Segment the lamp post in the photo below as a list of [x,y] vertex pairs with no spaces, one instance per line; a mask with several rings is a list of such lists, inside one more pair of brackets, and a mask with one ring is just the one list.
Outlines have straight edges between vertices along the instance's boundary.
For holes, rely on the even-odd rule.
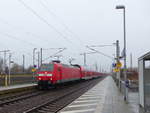
[[34,48],[33,51],[33,68],[35,64],[35,50],[38,48]]
[[13,54],[9,53],[9,75],[8,73],[9,77],[8,83],[10,86],[11,80],[11,64],[15,62],[11,60],[12,55]]
[[[117,4],[116,9],[123,9],[123,22],[124,36],[124,51],[123,49],[124,55],[124,80],[126,84],[127,78],[127,72],[126,59],[126,25],[125,21],[126,23],[125,18],[125,6],[123,5],[118,5]],[[125,85],[124,99],[126,102],[128,99],[128,93],[127,88]]]
[[[35,48],[33,49],[33,68],[37,67],[35,66],[35,50],[38,48]],[[35,72],[33,72],[33,75],[32,77],[34,82],[34,75],[35,75]],[[39,68],[39,59],[38,59],[38,68]],[[38,57],[38,58],[40,58]]]
[[9,75],[8,73],[9,77],[9,81],[8,82],[10,86],[10,75],[11,69],[10,71],[11,67],[10,68],[11,64],[11,54],[9,54]]

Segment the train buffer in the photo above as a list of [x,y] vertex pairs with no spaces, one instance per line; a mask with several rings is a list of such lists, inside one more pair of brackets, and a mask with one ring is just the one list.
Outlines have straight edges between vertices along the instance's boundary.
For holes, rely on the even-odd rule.
[[129,94],[129,99],[128,103],[125,102],[123,98],[123,94],[120,93],[114,81],[111,76],[109,76],[104,79],[104,80],[100,82],[95,86],[91,89],[78,98],[70,104],[64,108],[58,113],[139,113],[138,110],[138,101],[137,103],[138,98],[138,94]]

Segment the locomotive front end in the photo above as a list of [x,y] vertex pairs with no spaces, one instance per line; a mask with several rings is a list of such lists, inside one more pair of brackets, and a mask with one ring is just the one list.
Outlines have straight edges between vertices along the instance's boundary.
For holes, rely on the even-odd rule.
[[51,62],[50,64],[42,64],[40,68],[38,70],[36,78],[37,78],[38,82],[38,87],[44,89],[42,88],[46,88],[51,85],[51,82],[53,78],[53,72],[54,66]]

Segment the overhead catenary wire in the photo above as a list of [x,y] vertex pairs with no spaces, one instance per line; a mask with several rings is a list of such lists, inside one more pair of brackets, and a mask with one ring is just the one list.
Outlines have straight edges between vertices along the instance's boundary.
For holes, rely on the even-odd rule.
[[0,34],[12,39],[14,39],[18,41],[23,42],[33,47],[38,46],[36,47],[41,47],[37,45],[30,42],[23,40],[19,40],[21,39],[17,37],[9,34],[7,33],[1,32],[0,30]]
[[[32,13],[34,14],[32,15],[34,15],[40,20],[47,25],[48,25],[48,27],[52,29],[62,37],[60,38],[62,38],[69,42],[69,44],[72,44],[70,45],[74,44],[72,40],[71,42],[68,38],[69,37],[67,37],[62,33],[58,30],[55,28],[57,27],[55,27],[51,24],[43,17],[36,12],[33,8],[28,5],[22,0],[18,0],[18,2],[19,2],[27,9]],[[82,48],[80,48],[80,47],[75,45],[76,46],[71,46],[77,50]]]
[[63,49],[59,49],[59,51],[48,57],[43,60],[43,61],[47,60],[52,57],[58,54],[59,53],[63,52],[66,48],[61,48]]
[[42,36],[40,36],[32,32],[28,31],[24,31],[22,27],[18,26],[15,26],[10,23],[7,21],[1,18],[0,17],[0,22],[5,24],[9,26],[14,30],[14,29],[21,30],[23,30],[21,31],[25,33],[24,34],[31,36],[36,39],[38,39],[42,41],[47,43],[48,44],[49,44],[49,40],[42,38]]
[[57,50],[68,49],[66,48],[47,48],[45,49],[42,50]]
[[[19,40],[21,39],[15,36],[9,35],[11,34],[5,33],[0,31],[0,34],[7,37],[11,39],[14,39],[20,42],[24,42],[26,44],[30,45],[32,47],[38,46],[36,45],[31,43],[24,40]],[[16,51],[20,51],[19,54],[22,52],[25,53],[29,54],[28,55],[30,54],[26,52],[23,50],[19,50],[19,49]],[[31,54],[30,55],[31,57]]]
[[86,46],[87,48],[100,54],[106,57],[112,59],[110,60],[114,60],[114,58],[104,53],[94,49],[88,46]]
[[112,45],[91,45],[87,47],[103,47],[110,46],[114,46]]
[[71,41],[59,31],[45,19],[42,17],[34,10],[30,7],[24,2],[22,1],[24,0],[18,0],[22,5],[30,11],[43,22],[46,24],[57,33],[63,38],[70,43],[72,43],[72,41]]
[[[21,32],[27,35],[32,35],[32,37],[36,39],[40,39],[42,41],[47,42],[45,43],[49,44],[49,40],[45,39],[38,35],[29,31],[24,30],[24,28],[19,26],[14,25],[8,22],[7,20],[0,18],[1,21],[0,22],[7,25],[14,30],[15,29],[21,31],[23,31]],[[48,48],[46,49],[42,49],[44,50],[53,49],[57,50],[55,49],[63,49],[61,48]],[[30,41],[31,41],[31,40],[30,39]],[[35,42],[35,41],[34,40],[34,42]],[[3,42],[3,44],[4,44],[4,43]]]
[[[51,24],[44,18],[37,13],[34,9],[29,6],[24,2],[22,1],[24,0],[18,0],[22,5],[30,11],[43,22],[47,25],[49,26],[47,27],[50,27],[52,29],[61,36],[61,38],[65,39],[68,43],[69,41],[70,46],[71,45],[76,43],[73,43],[73,41],[70,41],[67,36],[66,36],[58,30],[55,28],[57,27],[55,27]],[[75,45],[76,46],[71,46],[77,50],[81,49],[79,46]]]
[[65,23],[64,21],[53,12],[49,9],[51,8],[49,8],[44,4],[46,3],[42,3],[46,0],[39,0],[42,6],[46,9],[48,13],[54,17],[54,18],[58,20],[61,25],[64,26],[64,27],[68,32],[74,36],[76,36],[73,38],[76,38],[82,45],[83,43],[83,41],[79,38],[78,37]]
[[[59,19],[59,22],[64,26],[67,31],[74,35],[74,34],[62,20],[54,13],[46,6],[43,2],[47,0],[39,0],[41,4],[49,13],[50,14],[56,18],[57,19]],[[102,54],[102,55],[112,59],[112,57],[103,53],[96,50],[95,49],[95,54],[96,52],[101,54]],[[114,46],[112,45],[99,45],[95,46],[93,45],[90,47],[101,47],[110,46]],[[76,37],[80,42],[82,45],[82,40],[81,42],[80,38]],[[47,4],[48,4],[48,3],[47,2]],[[94,51],[94,50],[93,49],[93,51]]]
[[[34,36],[34,37],[42,40],[42,41],[45,39],[41,38],[40,37],[40,36],[36,34],[29,31],[26,31],[25,29],[25,32],[23,28],[19,26],[15,26],[7,21],[1,18],[0,19],[1,21],[0,22],[1,22],[7,25],[14,30],[14,29],[19,30],[20,30],[24,33],[28,35],[30,35]],[[16,41],[27,43],[23,40],[18,39],[20,37],[16,37],[11,35],[11,37],[10,37],[10,33],[9,35],[8,33],[9,37],[7,36],[9,38],[15,39],[14,38],[16,39],[14,40],[18,40]],[[64,49],[60,47],[58,48],[47,48],[42,50],[51,50],[54,49],[52,50]],[[26,52],[27,51],[19,50],[20,49],[16,50],[20,52],[18,53],[22,52],[27,54],[32,57],[32,55],[31,54]],[[48,43],[49,40],[46,40],[44,41]],[[30,44],[34,46],[32,47],[36,47],[32,44]],[[55,55],[51,56],[54,57],[54,56]],[[3,33],[2,35],[4,35]],[[2,44],[4,44],[3,42]],[[50,56],[49,57],[50,59]]]

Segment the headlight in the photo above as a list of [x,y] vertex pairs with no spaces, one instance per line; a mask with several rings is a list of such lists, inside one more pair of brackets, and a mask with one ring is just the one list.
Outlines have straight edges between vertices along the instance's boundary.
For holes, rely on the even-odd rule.
[[44,76],[44,74],[38,74],[38,76]]
[[52,76],[52,74],[47,74],[47,76]]
[[52,76],[52,74],[38,74],[38,76]]

